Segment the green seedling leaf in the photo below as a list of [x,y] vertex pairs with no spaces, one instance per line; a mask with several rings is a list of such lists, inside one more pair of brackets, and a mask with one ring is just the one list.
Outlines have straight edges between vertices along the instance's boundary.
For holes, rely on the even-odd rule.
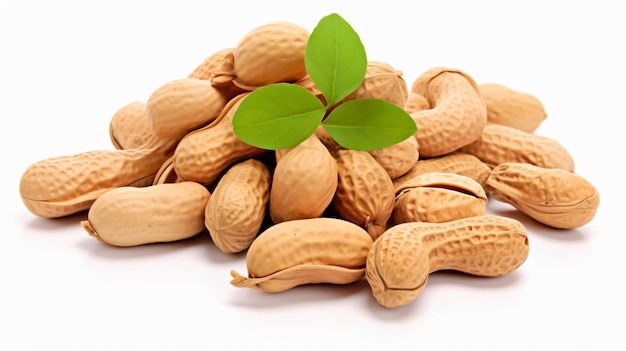
[[343,99],[359,87],[362,83],[365,76],[367,65],[367,59],[364,47],[358,35],[348,22],[335,12],[322,18],[310,34],[305,51],[305,65],[310,78],[327,100],[327,106],[331,106]]
[[345,102],[337,106],[321,124],[336,142],[345,148],[350,149],[367,151],[374,150],[389,146],[404,140],[415,133],[417,129],[415,122],[405,110],[387,101],[379,99],[358,99]]
[[325,107],[319,99],[304,88],[297,85],[285,83],[275,83],[257,89],[251,92],[242,100],[233,117],[233,129],[236,136],[244,142],[257,147],[270,150],[287,149],[297,145],[313,134],[320,123],[325,113]]

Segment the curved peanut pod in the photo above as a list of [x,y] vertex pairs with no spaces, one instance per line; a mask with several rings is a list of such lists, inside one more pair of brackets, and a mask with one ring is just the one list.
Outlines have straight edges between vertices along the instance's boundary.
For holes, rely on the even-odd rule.
[[29,166],[24,172],[20,181],[20,193],[23,203],[33,214],[48,218],[57,218],[87,210],[98,197],[109,190],[123,186],[134,186],[138,187],[150,185],[162,164],[173,154],[176,142],[163,140],[153,135],[141,148],[122,150],[101,150],[89,151],[77,154],[60,156],[44,159]]
[[161,242],[168,242],[185,239],[193,236],[204,230],[204,210],[207,202],[211,195],[206,187],[194,182],[181,182],[177,183],[167,183],[140,188],[134,187],[122,187],[111,190],[103,194],[94,202],[89,211],[87,220],[81,221],[81,226],[92,236],[102,242],[115,246],[133,246]]
[[577,174],[556,168],[545,168],[523,163],[502,163],[493,169],[485,185],[486,191],[495,199],[512,205],[523,213],[539,222],[551,227],[563,229],[571,229],[583,226],[588,223],[595,217],[600,199],[598,191],[589,181]]
[[502,163],[514,162],[515,163],[526,163],[546,168],[558,168],[573,172],[575,164],[573,157],[565,147],[554,139],[548,137],[526,132],[509,126],[494,124],[488,124],[479,138],[470,144],[462,147],[459,151],[473,155],[477,157],[491,168],[493,168]]
[[528,238],[524,226],[518,221],[511,218],[487,215],[461,219],[444,223],[412,222],[399,224],[390,228],[375,241],[368,254],[366,265],[366,277],[375,298],[383,307],[396,308],[410,303],[421,294],[427,283],[429,274],[441,270],[454,270],[478,276],[493,277],[505,275],[519,268],[527,258],[529,251]]
[[261,161],[254,159],[249,159],[231,166],[219,180],[207,204],[205,211],[205,225],[215,245],[222,251],[226,253],[235,253],[240,252],[248,248],[254,240],[259,232],[266,213],[269,196],[271,177],[269,170]]
[[487,121],[487,114],[486,107],[478,90],[478,86],[471,76],[459,70],[440,67],[435,67],[428,70],[415,80],[411,88],[411,92],[418,93],[426,98],[431,108],[410,113],[419,130],[414,134],[420,147],[420,154],[425,157],[435,157],[450,153],[474,141],[479,138]]
[[281,292],[300,285],[325,283],[336,284],[347,284],[363,278],[365,271],[365,261],[373,240],[366,231],[353,223],[341,219],[321,218],[301,219],[278,223],[270,227],[260,234],[247,251],[246,258],[248,277],[244,277],[235,271],[231,271],[232,279],[230,283],[236,287],[245,287],[268,292]]
[[487,196],[482,186],[470,177],[460,175],[452,173],[432,172],[417,176],[396,189],[396,201],[390,222],[394,224],[409,222],[425,222],[440,223],[470,217],[486,215]]

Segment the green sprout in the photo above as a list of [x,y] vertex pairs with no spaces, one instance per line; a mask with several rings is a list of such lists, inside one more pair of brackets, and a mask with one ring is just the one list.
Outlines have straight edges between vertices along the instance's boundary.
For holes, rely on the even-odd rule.
[[266,85],[251,92],[242,100],[233,117],[233,130],[239,139],[249,144],[260,148],[272,150],[286,149],[296,146],[312,135],[320,124],[338,144],[348,149],[367,151],[378,149],[395,144],[414,134],[418,130],[411,116],[404,109],[382,99],[369,98],[357,99],[341,102],[346,97],[356,90],[364,80],[368,63],[364,47],[358,35],[350,25],[339,14],[333,13],[322,18],[309,36],[305,50],[305,67],[310,78],[325,99],[326,105],[315,95],[299,85],[288,83],[277,83]]

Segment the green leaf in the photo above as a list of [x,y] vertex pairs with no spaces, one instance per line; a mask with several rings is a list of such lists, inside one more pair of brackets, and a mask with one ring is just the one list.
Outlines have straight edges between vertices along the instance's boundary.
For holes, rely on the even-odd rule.
[[403,109],[387,101],[379,99],[358,99],[345,102],[337,106],[327,117],[322,124],[334,140],[344,147],[350,149],[368,151],[378,149],[395,144],[406,139],[417,131],[417,126],[409,114]]
[[339,14],[333,13],[322,18],[310,34],[305,51],[305,65],[310,78],[327,100],[327,106],[331,106],[340,101],[359,87],[362,83],[365,76],[367,65],[367,59],[364,47],[357,33]]
[[324,105],[319,99],[304,88],[297,85],[285,83],[275,83],[257,89],[249,93],[240,103],[233,117],[233,129],[235,134],[240,140],[257,147],[271,150],[286,149],[297,145],[314,133],[325,113]]

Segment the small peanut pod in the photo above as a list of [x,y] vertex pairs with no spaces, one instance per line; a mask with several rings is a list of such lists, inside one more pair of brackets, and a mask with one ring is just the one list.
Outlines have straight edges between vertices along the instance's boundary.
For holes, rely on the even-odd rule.
[[297,219],[321,217],[325,210],[331,203],[337,189],[338,181],[337,163],[331,154],[314,133],[311,136],[279,157],[275,168],[270,192],[269,209],[270,215],[274,223]]
[[478,85],[482,97],[485,102],[487,110],[487,118],[488,122],[512,127],[529,133],[535,131],[541,124],[546,119],[547,115],[543,105],[539,99],[533,95],[515,90],[500,84],[488,83]]
[[235,49],[234,46],[230,48],[226,48],[215,51],[207,57],[197,66],[188,74],[187,78],[199,79],[204,80],[210,80],[215,70],[228,55],[232,55]]
[[560,168],[569,171],[574,171],[574,159],[567,149],[557,141],[548,137],[526,132],[515,128],[496,124],[488,124],[484,129],[482,135],[474,142],[460,149],[459,151],[473,155],[477,157],[491,168],[493,168],[502,163],[510,162],[521,163],[527,163],[541,167],[548,168]]
[[238,161],[251,157],[258,156],[268,151],[250,145],[240,140],[234,133],[232,123],[233,116],[240,103],[247,94],[243,93],[230,100],[219,115],[213,122],[206,126],[188,133],[178,144],[174,153],[174,170],[180,179],[195,181],[207,185],[214,183],[218,178],[229,166]]
[[466,218],[443,223],[411,222],[396,225],[389,229],[376,240],[369,251],[366,263],[366,278],[378,303],[387,308],[396,308],[410,303],[420,295],[425,287],[430,273],[442,270],[455,270],[477,276],[493,277],[505,275],[515,270],[525,262],[529,252],[528,237],[525,229],[519,221],[505,217],[488,215]]
[[206,80],[187,78],[170,81],[164,84],[153,92],[148,99],[147,106],[147,114],[148,120],[155,134],[165,139],[179,140],[189,132],[207,124],[216,119],[230,98],[229,96]]
[[336,151],[334,156],[337,162],[338,178],[338,184],[336,193],[331,205],[341,217],[364,228],[374,240],[385,231],[393,210],[395,198],[394,188],[391,179],[383,167],[368,152],[348,149]]
[[109,191],[100,196],[93,204],[89,211],[87,220],[81,221],[82,228],[99,241],[115,246],[135,246],[152,243],[177,241],[191,237],[204,230],[204,210],[210,195],[208,188],[194,182],[180,182],[141,187],[120,187]]
[[408,113],[411,114],[418,111],[429,109],[430,105],[428,101],[424,96],[418,93],[414,92],[409,92],[404,106],[404,110]]
[[210,81],[217,86],[232,83],[243,89],[252,90],[265,85],[281,82],[293,82],[303,77],[307,74],[304,61],[305,49],[309,36],[309,32],[299,25],[286,22],[272,22],[260,26],[247,33],[239,42],[232,53],[226,54],[223,60],[216,68]]
[[107,191],[122,186],[144,186],[152,184],[154,178],[161,165],[174,153],[175,142],[161,139],[153,135],[146,143],[139,148],[120,150],[100,150],[88,151],[77,154],[53,157],[41,160],[29,166],[22,175],[19,188],[22,200],[29,211],[38,216],[49,218],[63,217],[89,209],[95,199]]
[[365,273],[366,258],[372,244],[372,239],[366,231],[351,222],[335,218],[322,217],[281,222],[270,227],[261,233],[249,248],[246,254],[248,277],[244,277],[235,271],[231,271],[232,279],[230,283],[236,287],[246,287],[267,292],[281,292],[300,285],[324,283],[337,284],[348,284],[362,279]]
[[109,135],[112,143],[115,148],[120,150],[127,149],[132,149],[140,147],[153,136],[153,132],[147,117],[146,107],[146,103],[138,101],[134,101],[124,106],[115,112],[109,123]]
[[238,253],[248,248],[254,240],[259,232],[265,216],[268,202],[271,177],[268,169],[261,161],[254,159],[248,159],[230,167],[217,183],[207,203],[205,211],[205,225],[214,244],[222,251],[226,253]]
[[393,179],[400,177],[410,171],[416,164],[419,158],[419,149],[417,141],[414,136],[411,136],[406,139],[390,146],[375,150],[369,151],[369,152],[374,158],[387,172],[390,178]]
[[408,222],[425,222],[440,223],[470,217],[486,215],[487,196],[482,186],[470,177],[451,173],[432,172],[417,176],[395,188],[396,194],[396,200],[391,219],[391,224],[396,224]]
[[475,156],[469,154],[458,152],[452,153],[437,157],[425,159],[420,159],[412,169],[402,176],[397,178],[393,179],[394,186],[399,187],[405,182],[410,180],[416,176],[427,173],[438,172],[452,173],[466,176],[471,178],[483,186],[491,171],[488,166]]
[[493,169],[486,183],[485,190],[495,199],[510,204],[523,213],[539,222],[551,227],[563,229],[571,229],[583,226],[591,221],[596,214],[600,199],[598,191],[589,181],[577,174],[559,168],[545,168],[523,163],[502,163]]
[[434,157],[447,154],[473,142],[479,138],[487,121],[487,114],[485,105],[479,93],[478,86],[471,76],[459,70],[439,67],[435,67],[428,70],[415,80],[411,88],[411,92],[418,93],[426,98],[431,108],[410,113],[418,128],[417,132],[414,134],[420,147],[420,154],[425,157]]

